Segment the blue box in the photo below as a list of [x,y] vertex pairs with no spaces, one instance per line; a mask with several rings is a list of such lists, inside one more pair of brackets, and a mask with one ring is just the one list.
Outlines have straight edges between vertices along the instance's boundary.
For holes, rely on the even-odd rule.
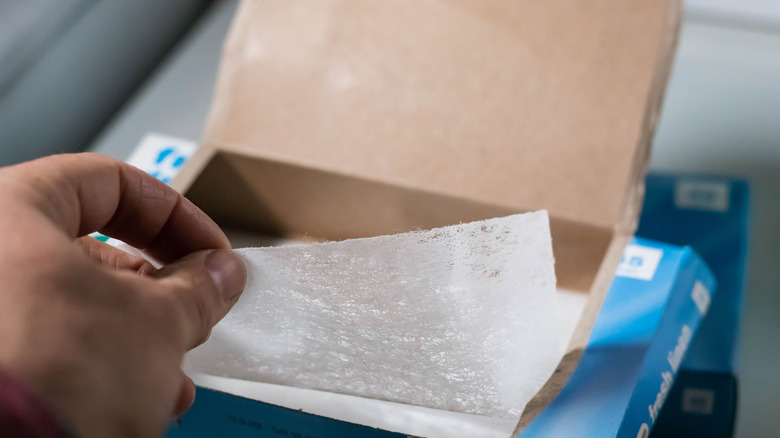
[[[661,410],[679,370],[684,355],[712,299],[715,281],[708,268],[693,250],[637,238],[629,245],[597,319],[587,347],[578,367],[558,397],[520,434],[521,438],[576,436],[601,437],[647,437]],[[662,256],[651,280],[623,276],[620,270],[626,265],[644,265],[648,258],[636,256],[636,247],[661,251]]]
[[680,245],[689,245],[696,249],[712,270],[718,282],[718,296],[694,339],[689,352],[682,365],[682,370],[652,435],[655,438],[670,438],[696,436],[707,438],[729,438],[733,432],[737,402],[737,380],[734,374],[737,342],[742,311],[750,216],[750,197],[748,184],[743,181],[720,176],[680,174],[650,174],[646,179],[646,195],[637,235]]

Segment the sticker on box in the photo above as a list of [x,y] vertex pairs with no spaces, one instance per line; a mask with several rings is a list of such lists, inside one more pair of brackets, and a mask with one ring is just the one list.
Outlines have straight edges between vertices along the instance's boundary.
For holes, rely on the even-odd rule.
[[178,174],[186,160],[197,150],[197,144],[191,141],[179,138],[167,136],[155,133],[147,133],[126,162],[139,168],[168,184]]
[[621,261],[616,272],[617,276],[632,278],[648,281],[652,280],[663,254],[663,250],[634,244],[626,246]]
[[711,301],[710,294],[706,287],[702,283],[697,281],[692,289],[691,296],[702,316],[706,315],[708,309]]
[[691,414],[708,415],[712,415],[714,408],[714,403],[715,395],[714,391],[707,389],[689,388],[685,388],[683,392],[682,408],[683,412]]
[[725,212],[728,210],[730,201],[730,189],[728,184],[724,182],[692,181],[679,181],[675,187],[674,198],[675,206],[680,209],[699,210],[717,212]]

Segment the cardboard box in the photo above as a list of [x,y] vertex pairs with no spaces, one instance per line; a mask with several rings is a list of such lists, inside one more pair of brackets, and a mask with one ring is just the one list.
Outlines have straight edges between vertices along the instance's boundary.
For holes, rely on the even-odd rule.
[[[598,317],[580,364],[561,392],[518,437],[521,438],[554,438],[566,436],[646,438],[671,392],[672,383],[680,371],[680,364],[705,315],[710,311],[709,303],[716,303],[714,276],[693,250],[643,239],[635,239],[627,248]],[[330,438],[357,437],[403,437],[407,435],[316,415],[210,389],[198,387],[195,406],[169,432],[168,438],[202,438],[221,435],[239,438],[280,436]],[[239,394],[251,396],[251,391],[244,390]]]
[[371,2],[334,0],[302,5],[286,2],[243,2],[226,43],[217,88],[203,144],[173,184],[223,226],[302,238],[334,240],[408,231],[540,209],[550,211],[558,281],[561,288],[587,294],[587,302],[559,369],[526,409],[518,425],[518,433],[556,396],[578,363],[624,247],[636,224],[646,160],[672,58],[680,15],[680,1],[573,0],[500,2],[460,1]]
[[[638,233],[693,245],[711,266],[719,288],[704,317],[693,299],[698,282],[713,293],[713,276],[692,250],[639,238],[626,248],[580,364],[558,397],[522,433],[521,438],[537,438],[562,435],[576,429],[581,436],[633,436],[653,426],[651,436],[686,436],[731,437],[736,405],[736,380],[732,372],[744,278],[749,203],[748,186],[744,182],[721,177],[693,175],[650,175],[646,179],[647,192]],[[319,413],[320,417],[289,408],[302,401],[287,395],[284,407],[252,400],[268,400],[267,388],[250,388],[256,383],[236,382],[209,385],[227,392],[199,387],[195,407],[170,431],[170,437],[196,437],[227,433],[233,436],[354,436],[405,436],[365,426],[353,415],[353,423],[323,417],[322,404],[316,401],[297,407]],[[194,149],[191,141],[150,134],[138,145],[129,162],[157,176],[175,175]],[[684,324],[694,333],[682,363],[673,369],[663,353],[676,351]],[[671,379],[674,383],[663,401],[660,415],[655,404],[661,387]],[[254,235],[231,236],[256,244]],[[372,424],[370,416],[364,416],[362,423]],[[344,407],[330,410],[345,414]],[[122,242],[107,241],[124,248]],[[664,372],[672,376],[664,380]]]
[[713,303],[712,313],[704,322],[701,336],[697,337],[691,347],[691,353],[682,365],[684,369],[720,373],[734,373],[744,290],[750,222],[750,201],[749,186],[745,181],[718,175],[667,174],[649,174],[646,179],[647,195],[636,235],[677,245],[688,245],[696,250],[712,270],[718,281],[718,300]]

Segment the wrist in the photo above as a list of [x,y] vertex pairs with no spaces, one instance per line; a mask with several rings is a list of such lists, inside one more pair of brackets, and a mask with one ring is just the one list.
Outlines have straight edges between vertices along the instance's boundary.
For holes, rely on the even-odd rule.
[[43,400],[35,394],[22,382],[0,367],[0,430],[14,436],[22,438],[72,438],[70,434],[66,432],[57,418]]

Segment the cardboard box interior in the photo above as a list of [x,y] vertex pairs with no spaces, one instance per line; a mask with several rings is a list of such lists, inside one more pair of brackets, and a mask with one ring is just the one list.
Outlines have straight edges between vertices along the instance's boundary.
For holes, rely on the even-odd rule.
[[396,233],[540,209],[549,210],[559,287],[588,294],[588,301],[560,368],[523,414],[518,431],[556,395],[576,365],[629,235],[634,231],[642,191],[641,180],[673,52],[680,12],[679,1],[623,0],[485,2],[473,1],[360,2],[332,0],[304,6],[283,2],[243,2],[226,42],[217,89],[202,146],[173,184],[222,225],[267,234],[331,240]]

